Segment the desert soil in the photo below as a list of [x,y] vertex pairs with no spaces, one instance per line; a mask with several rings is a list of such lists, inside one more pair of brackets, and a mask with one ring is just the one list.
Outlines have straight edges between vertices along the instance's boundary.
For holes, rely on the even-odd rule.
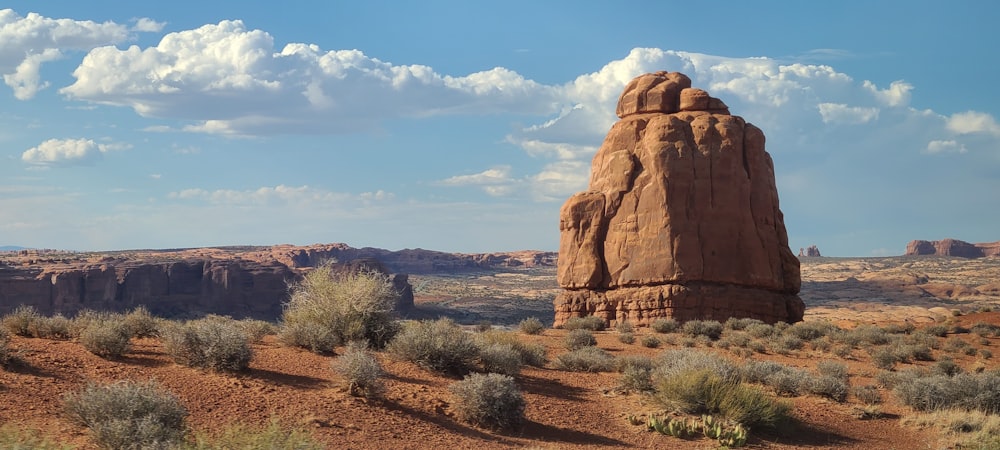
[[[190,411],[189,424],[193,430],[216,430],[235,422],[264,425],[273,419],[306,429],[330,448],[716,448],[708,439],[683,440],[648,432],[641,426],[631,426],[624,417],[660,411],[641,395],[617,393],[617,373],[576,373],[547,368],[525,368],[517,380],[525,396],[527,424],[517,431],[496,432],[464,424],[454,418],[447,386],[457,379],[428,372],[410,364],[379,355],[389,375],[383,400],[367,400],[351,397],[330,365],[336,358],[283,347],[270,336],[254,346],[255,354],[249,372],[223,375],[173,364],[157,339],[135,339],[133,349],[121,360],[105,360],[89,353],[76,342],[14,337],[11,346],[20,351],[22,362],[0,373],[0,422],[37,429],[49,436],[82,449],[94,448],[85,429],[68,421],[62,410],[62,396],[91,381],[104,382],[125,379],[154,379],[176,394]],[[819,258],[802,265],[808,320],[836,320],[844,325],[916,321],[920,327],[944,319],[968,326],[981,321],[1000,324],[1000,313],[971,313],[952,318],[951,309],[971,310],[999,302],[988,286],[1000,278],[996,262],[929,258],[925,260]],[[783,449],[801,448],[898,449],[940,448],[935,432],[904,427],[899,419],[911,411],[883,391],[882,417],[863,421],[854,415],[859,403],[852,397],[844,404],[814,396],[792,397],[797,425],[794,431],[783,435],[755,432],[748,448]],[[550,319],[554,278],[543,272],[499,272],[435,278],[416,278],[418,307],[425,316],[441,314],[462,317],[469,323],[485,320],[504,325],[528,314]],[[649,350],[638,343],[651,330],[639,329],[636,344],[622,344],[614,331],[597,332],[599,346],[615,355],[640,354],[655,356],[674,345]],[[755,354],[751,358],[772,360],[811,370],[818,361],[834,357],[807,347],[789,355]],[[849,364],[852,385],[873,384],[877,372],[864,351],[855,351]],[[522,336],[525,341],[545,344],[550,360],[564,351],[565,331],[549,329],[539,336]],[[956,354],[954,360],[966,369],[976,364],[995,369],[997,361]],[[974,346],[993,349],[1000,344],[1000,338],[977,339],[963,335]],[[732,353],[704,347],[735,359]]]

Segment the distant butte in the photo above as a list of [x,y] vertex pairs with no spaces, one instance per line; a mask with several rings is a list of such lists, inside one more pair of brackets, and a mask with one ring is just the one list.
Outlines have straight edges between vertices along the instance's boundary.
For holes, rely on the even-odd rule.
[[1000,256],[1000,241],[985,243],[976,243],[974,244],[959,240],[949,238],[938,241],[915,240],[908,243],[905,255],[910,256],[932,255],[941,256],[952,256],[968,258],[980,258],[985,257]]

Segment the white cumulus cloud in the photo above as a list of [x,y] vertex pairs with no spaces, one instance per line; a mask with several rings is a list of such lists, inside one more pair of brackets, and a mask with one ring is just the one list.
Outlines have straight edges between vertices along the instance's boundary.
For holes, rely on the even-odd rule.
[[455,186],[459,187],[470,186],[478,187],[491,196],[504,196],[513,193],[520,182],[521,181],[511,177],[511,167],[505,165],[491,168],[478,173],[454,176],[440,181],[438,184],[445,186]]
[[874,107],[852,107],[844,104],[836,103],[821,103],[817,106],[822,117],[822,122],[828,123],[860,124],[870,122],[878,119],[879,109]]
[[[97,47],[124,42],[132,37],[127,26],[108,21],[101,23],[62,18],[58,19],[46,17],[36,13],[28,13],[25,17],[10,9],[0,9],[0,74],[4,74],[4,82],[13,89],[17,98],[23,100],[32,98],[40,89],[44,89],[49,84],[41,79],[39,69],[42,64],[62,57],[65,51],[87,51]],[[148,19],[138,19],[137,26],[142,23],[142,28],[134,31],[148,31],[153,22]]]
[[103,158],[103,154],[112,151],[130,148],[128,144],[112,143],[98,143],[93,140],[80,138],[82,139],[50,139],[23,152],[21,158],[26,163],[38,166],[68,166],[93,164]]
[[969,111],[965,112],[952,114],[947,120],[947,129],[958,134],[967,134],[984,133],[1000,137],[1000,125],[992,115],[985,113],[974,111]]
[[965,145],[953,140],[934,140],[927,143],[926,153],[934,154],[947,153],[967,153],[967,149]]

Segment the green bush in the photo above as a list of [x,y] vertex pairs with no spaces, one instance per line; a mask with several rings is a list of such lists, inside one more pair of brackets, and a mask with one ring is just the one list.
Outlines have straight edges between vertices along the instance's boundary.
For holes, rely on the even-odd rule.
[[619,333],[633,333],[635,330],[633,324],[627,320],[616,322],[615,327],[615,331]]
[[844,402],[847,398],[849,390],[849,385],[847,379],[829,375],[821,375],[819,376],[810,378],[808,385],[808,389],[811,394],[822,396],[838,402]]
[[384,384],[383,380],[385,373],[376,356],[361,342],[352,342],[347,347],[344,353],[335,359],[332,364],[333,370],[345,380],[350,396],[363,396],[367,398],[376,398],[381,396],[384,391]]
[[511,429],[520,426],[524,421],[525,402],[520,391],[512,378],[508,376],[494,373],[486,374],[476,374],[469,375],[464,379],[449,386],[455,400],[453,406],[457,417],[461,420],[482,426],[501,429]]
[[718,414],[728,419],[749,427],[768,427],[773,428],[788,420],[791,407],[785,403],[777,401],[755,387],[741,383],[737,380],[727,379],[709,369],[685,369],[670,377],[653,377],[654,397],[660,403],[679,412],[694,414]]
[[775,329],[772,325],[764,323],[754,323],[746,326],[745,331],[751,336],[758,339],[763,338],[769,337],[775,333]]
[[556,368],[563,370],[582,372],[605,372],[613,370],[615,358],[606,351],[602,349],[592,346],[588,346],[559,355],[556,359]]
[[53,339],[67,339],[72,337],[72,321],[60,314],[49,317],[40,317],[32,322],[30,326],[30,335],[34,337]]
[[511,376],[515,376],[519,374],[523,363],[520,352],[510,344],[502,343],[494,343],[481,348],[480,353],[480,358],[484,371],[491,373],[496,373]]
[[849,373],[848,366],[845,364],[840,362],[829,360],[822,360],[817,363],[816,367],[817,371],[820,375],[833,377],[838,379],[847,380],[849,377]]
[[98,446],[105,449],[123,450],[157,448],[168,448],[181,443],[185,433],[185,419],[188,413],[176,397],[153,382],[120,381],[109,384],[89,384],[80,391],[67,394],[64,400],[66,413],[71,420],[89,429]]
[[238,322],[239,325],[246,334],[251,343],[258,343],[266,336],[276,334],[277,330],[275,326],[270,322],[252,319],[243,319]]
[[519,330],[524,334],[535,335],[541,334],[544,331],[545,327],[540,320],[534,317],[530,317],[521,321],[518,325]]
[[679,323],[675,319],[671,318],[661,318],[656,320],[652,322],[651,327],[653,330],[659,333],[671,333],[675,331],[679,328]]
[[597,342],[591,331],[587,329],[573,329],[566,335],[565,342],[566,349],[575,350],[589,346],[596,346]]
[[618,338],[619,342],[626,344],[631,344],[635,342],[636,338],[633,332],[627,332],[625,333],[619,333]]
[[724,326],[725,329],[728,330],[738,331],[745,330],[748,326],[760,324],[764,324],[764,322],[758,319],[746,318],[739,318],[731,317],[725,321]]
[[862,345],[884,345],[890,342],[890,336],[884,329],[870,325],[862,325],[850,330],[840,330],[831,332],[829,335],[835,342],[840,342],[855,347]]
[[175,362],[186,366],[221,371],[241,371],[248,368],[253,356],[247,335],[238,321],[217,316],[164,327],[160,332],[165,349]]
[[157,336],[158,330],[161,320],[155,317],[143,306],[139,306],[123,316],[124,323],[129,327],[131,334],[135,337],[150,337]]
[[644,355],[622,355],[614,359],[614,370],[620,373],[629,367],[639,367],[648,370],[652,370],[655,364],[652,358]]
[[181,447],[185,450],[234,450],[239,449],[262,450],[323,450],[325,446],[312,438],[308,432],[303,430],[284,427],[273,419],[267,426],[263,427],[244,425],[240,424],[229,426],[220,432],[210,434],[200,433],[195,436],[194,443]]
[[771,336],[768,340],[768,346],[772,352],[785,355],[789,354],[792,351],[801,349],[804,345],[804,341],[796,336],[782,334],[778,335],[776,334]]
[[729,360],[712,353],[687,348],[666,351],[657,358],[657,363],[654,372],[654,377],[668,378],[684,372],[695,370],[708,370],[727,381],[737,381],[740,376],[740,369]]
[[681,330],[686,334],[692,337],[705,336],[712,340],[716,340],[721,336],[723,329],[722,323],[714,320],[691,320],[684,323]]
[[947,358],[936,362],[932,367],[931,372],[934,374],[949,376],[953,376],[962,372],[962,368],[951,359]]
[[924,332],[930,335],[938,337],[943,337],[947,335],[950,328],[946,325],[940,324],[929,326],[923,329]]
[[899,360],[897,355],[890,349],[886,348],[876,348],[871,355],[872,362],[878,369],[891,370]]
[[811,321],[807,322],[798,322],[788,327],[783,333],[789,335],[793,336],[804,341],[811,341],[827,335],[832,332],[838,329],[835,325],[829,322],[821,321]]
[[130,350],[131,329],[120,319],[100,322],[92,322],[79,334],[79,340],[82,346],[90,352],[103,358],[117,358],[122,356]]
[[399,359],[412,362],[428,370],[445,373],[460,374],[468,373],[474,368],[479,357],[479,348],[472,336],[461,329],[451,319],[444,318],[433,321],[420,321],[407,323],[390,343],[387,348],[390,354]]
[[332,352],[334,346],[353,341],[366,341],[376,348],[383,348],[398,331],[398,325],[394,318],[394,307],[399,295],[389,276],[368,268],[353,272],[334,270],[332,262],[320,266],[308,273],[300,280],[290,285],[290,298],[283,311],[280,338],[282,342],[320,352]]
[[639,365],[627,365],[621,372],[620,383],[619,385],[622,390],[636,392],[648,392],[653,390],[651,378],[651,367],[647,367]]
[[857,386],[852,389],[852,393],[858,401],[866,405],[876,405],[882,403],[882,398],[877,387],[873,385],[865,385],[863,386]]
[[575,330],[580,329],[592,331],[600,331],[605,329],[607,325],[605,320],[595,316],[586,316],[584,317],[573,317],[565,321],[561,328],[568,330]]

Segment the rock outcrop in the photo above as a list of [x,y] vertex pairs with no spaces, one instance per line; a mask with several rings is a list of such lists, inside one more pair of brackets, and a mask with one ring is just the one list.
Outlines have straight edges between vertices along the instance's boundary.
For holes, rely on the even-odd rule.
[[798,257],[820,257],[822,256],[817,246],[816,245],[812,245],[807,248],[800,248],[799,252]]
[[680,73],[659,72],[640,76],[627,84],[616,109],[621,120],[614,124],[593,160],[589,189],[573,196],[561,207],[558,282],[564,290],[555,300],[555,325],[574,316],[595,315],[610,322],[627,320],[635,324],[647,324],[660,317],[673,317],[680,320],[749,317],[769,322],[802,320],[804,306],[797,294],[800,288],[799,262],[788,246],[787,235],[779,207],[772,160],[764,149],[765,137],[760,129],[729,113],[727,105],[702,90],[691,88],[691,79]]
[[915,240],[908,243],[905,255],[910,256],[929,255],[962,257],[967,258],[977,258],[995,256],[1000,256],[1000,241],[988,243],[978,243],[974,244],[959,240],[949,238],[938,241]]

